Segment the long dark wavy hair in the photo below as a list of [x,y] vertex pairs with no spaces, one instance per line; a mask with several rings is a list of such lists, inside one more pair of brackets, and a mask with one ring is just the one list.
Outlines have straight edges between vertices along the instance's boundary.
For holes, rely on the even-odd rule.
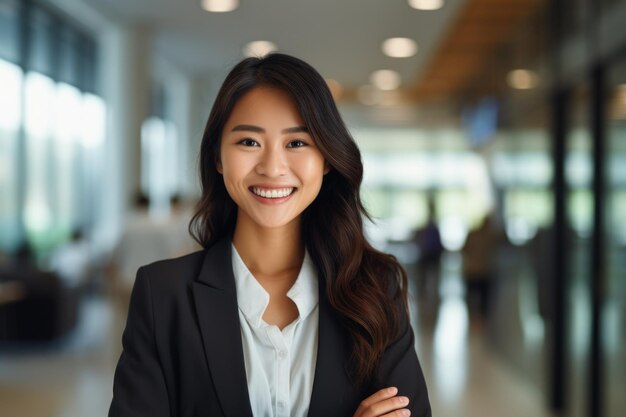
[[397,335],[402,315],[407,315],[407,275],[394,256],[376,250],[366,240],[363,229],[363,217],[371,219],[360,199],[360,190],[363,174],[363,167],[359,149],[342,121],[332,96],[323,77],[310,65],[292,56],[276,53],[260,58],[247,58],[235,66],[227,76],[217,96],[208,119],[202,139],[199,162],[202,195],[189,226],[190,233],[206,249],[235,230],[237,207],[226,191],[223,178],[216,168],[219,156],[222,131],[237,101],[254,87],[264,86],[278,88],[288,93],[295,102],[304,123],[331,169],[325,176],[318,197],[303,211],[301,224],[303,242],[316,267],[329,302],[340,318],[352,338],[352,358],[349,370],[354,383],[362,387],[375,378],[378,365],[384,351]]

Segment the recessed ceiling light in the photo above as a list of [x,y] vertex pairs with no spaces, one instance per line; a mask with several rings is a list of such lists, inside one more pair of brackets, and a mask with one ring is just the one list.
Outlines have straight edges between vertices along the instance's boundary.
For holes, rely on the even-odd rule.
[[229,12],[235,10],[239,5],[239,0],[202,0],[201,5],[203,9],[209,12],[214,12],[218,13],[223,12]]
[[539,82],[539,78],[537,74],[533,71],[525,69],[517,69],[509,72],[507,76],[507,82],[512,88],[517,89],[523,89],[523,90],[536,88]]
[[370,82],[376,87],[381,90],[391,90],[395,89],[399,87],[401,83],[401,78],[399,74],[395,71],[389,70],[378,70],[373,73],[370,77]]
[[437,10],[443,7],[444,3],[444,0],[408,0],[408,3],[412,8],[420,10]]
[[414,56],[417,52],[418,47],[415,41],[409,38],[399,37],[394,38],[390,38],[384,41],[382,45],[382,49],[384,53],[388,56],[398,58],[404,58]]
[[277,46],[273,43],[268,41],[260,40],[258,41],[254,41],[247,44],[244,48],[244,55],[247,57],[261,57],[277,50]]

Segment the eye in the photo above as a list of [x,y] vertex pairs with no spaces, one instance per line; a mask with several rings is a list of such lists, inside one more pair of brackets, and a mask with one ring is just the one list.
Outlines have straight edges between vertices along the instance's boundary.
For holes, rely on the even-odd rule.
[[244,138],[237,143],[247,147],[253,147],[258,145],[258,142],[255,140],[251,138]]
[[289,141],[288,147],[291,148],[298,148],[302,147],[307,146],[307,143],[302,140],[301,140],[297,139],[299,140],[294,140],[290,142]]

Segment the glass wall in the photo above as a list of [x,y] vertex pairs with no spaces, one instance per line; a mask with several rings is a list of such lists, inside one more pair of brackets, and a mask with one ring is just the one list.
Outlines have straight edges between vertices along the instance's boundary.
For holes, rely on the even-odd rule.
[[623,390],[626,385],[626,208],[626,59],[611,68],[608,79],[609,95],[607,139],[604,158],[606,179],[605,212],[605,256],[606,280],[604,284],[603,299],[601,314],[601,345],[604,368],[602,373],[604,377],[603,385],[604,391],[605,416],[610,417],[622,416],[626,407],[626,397]]
[[586,416],[588,412],[589,361],[591,334],[591,265],[593,221],[593,159],[592,139],[590,119],[591,115],[590,98],[591,90],[587,84],[581,82],[573,91],[570,97],[568,109],[569,128],[566,137],[565,153],[566,213],[565,241],[567,245],[568,261],[565,274],[567,278],[566,313],[569,318],[567,322],[567,378],[568,387],[567,404],[568,417]]
[[12,251],[20,237],[18,196],[19,186],[17,179],[19,170],[18,162],[18,155],[19,131],[22,118],[22,93],[23,71],[17,64],[19,60],[19,31],[18,27],[19,15],[19,9],[17,1],[4,1],[0,2],[0,84],[2,88],[2,94],[0,94],[0,251]]
[[[10,252],[26,243],[39,254],[44,254],[69,237],[72,231],[79,229],[85,232],[93,222],[97,205],[95,190],[103,167],[99,157],[104,146],[105,104],[96,93],[95,76],[95,44],[89,35],[52,12],[33,3],[2,0],[0,4],[0,83],[2,90],[0,97],[0,249]],[[26,42],[19,42],[19,33],[27,33]]]
[[[625,219],[626,205],[626,61],[623,54],[626,31],[617,23],[626,11],[624,0],[556,1],[554,18],[560,44],[555,57],[560,70],[559,79],[568,90],[569,98],[566,115],[568,129],[565,144],[565,183],[566,189],[564,239],[567,245],[564,274],[566,334],[562,349],[566,359],[562,378],[565,388],[565,415],[611,417],[625,414],[626,399],[623,395],[626,371],[626,224]],[[553,402],[561,408],[559,399]]]

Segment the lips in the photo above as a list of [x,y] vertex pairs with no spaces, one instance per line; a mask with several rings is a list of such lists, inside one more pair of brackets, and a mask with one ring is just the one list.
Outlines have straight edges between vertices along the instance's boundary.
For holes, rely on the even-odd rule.
[[248,189],[257,196],[268,199],[279,199],[288,197],[298,189],[295,187],[288,187],[290,186],[282,187],[270,187],[256,186],[252,186]]

